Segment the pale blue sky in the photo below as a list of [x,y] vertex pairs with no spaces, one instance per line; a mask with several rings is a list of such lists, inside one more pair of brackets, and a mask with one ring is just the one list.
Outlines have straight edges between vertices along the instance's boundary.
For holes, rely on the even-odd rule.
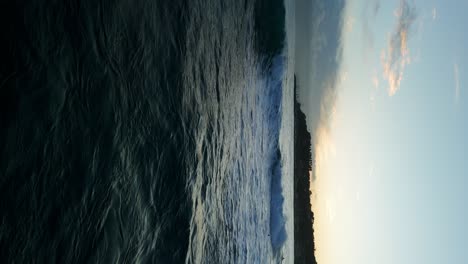
[[[468,263],[468,136],[468,95],[466,73],[468,65],[467,1],[383,1],[346,1],[343,17],[343,31],[341,36],[342,56],[336,84],[336,99],[328,111],[333,111],[321,131],[315,131],[316,169],[317,179],[314,185],[314,210],[316,215],[317,253],[321,264],[350,263],[362,264],[407,263]],[[388,52],[391,48],[403,51],[394,56],[394,74],[402,76],[401,82],[392,89],[383,66],[389,61]],[[403,16],[397,12],[405,2],[414,8],[415,19],[401,29],[396,26]],[[405,36],[407,41],[389,42],[392,35]],[[309,89],[315,89],[318,84],[311,83]],[[387,53],[386,59],[382,59],[382,53]]]

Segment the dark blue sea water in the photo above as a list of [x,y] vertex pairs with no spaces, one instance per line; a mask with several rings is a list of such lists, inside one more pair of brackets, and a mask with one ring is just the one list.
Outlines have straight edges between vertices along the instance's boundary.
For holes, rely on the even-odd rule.
[[279,146],[282,117],[285,59],[282,49],[284,34],[284,12],[281,1],[219,1],[215,0],[173,1],[13,1],[2,3],[0,9],[0,65],[0,263],[279,263],[282,259],[282,247],[288,236],[285,227],[286,218],[283,212],[282,169],[285,154]]

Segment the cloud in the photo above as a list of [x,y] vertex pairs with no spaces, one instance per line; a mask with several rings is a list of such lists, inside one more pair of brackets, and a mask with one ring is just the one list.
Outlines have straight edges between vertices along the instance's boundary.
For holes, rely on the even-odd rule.
[[355,22],[355,18],[353,17],[349,17],[345,19],[344,31],[347,33],[351,33],[353,31]]
[[370,90],[370,94],[369,98],[370,104],[372,110],[375,110],[376,104],[376,93],[379,88],[380,84],[380,81],[377,75],[377,72],[374,72],[372,75],[371,81],[372,85],[372,89]]
[[296,46],[295,71],[298,82],[299,99],[302,103],[303,109],[306,114],[308,128],[314,138],[318,127],[325,124],[328,127],[328,121],[335,103],[336,93],[336,88],[341,81],[346,79],[346,74],[341,71],[342,51],[342,35],[347,30],[351,30],[354,18],[350,17],[345,17],[345,0],[298,0],[296,8]]
[[335,203],[331,199],[327,199],[326,202],[325,207],[326,205],[326,211],[328,219],[330,223],[333,223],[335,218],[336,218],[336,214]]
[[371,29],[371,25],[374,24],[377,15],[380,9],[380,0],[368,0],[364,6],[362,13],[362,33],[364,49],[364,59],[366,60],[368,54],[373,50],[374,46],[374,37],[373,33]]
[[372,82],[374,89],[378,89],[379,87],[379,80],[377,76],[373,76],[372,78]]
[[295,71],[298,87],[298,98],[302,105],[302,109],[306,115],[308,129],[311,133],[312,145],[312,155],[314,162],[310,181],[315,182],[316,175],[320,174],[320,162],[316,161],[325,158],[327,151],[333,151],[329,144],[324,145],[324,141],[329,135],[336,110],[337,88],[341,82],[346,81],[347,73],[341,67],[343,51],[342,41],[343,35],[353,29],[354,17],[346,17],[345,8],[346,4],[345,0],[297,0],[296,5],[296,28]]
[[434,7],[432,10],[432,18],[434,21],[437,17],[437,9]]
[[460,94],[460,89],[459,72],[459,68],[457,63],[455,63],[454,66],[454,73],[455,91],[455,103],[459,104],[458,103]]
[[411,61],[408,45],[408,40],[410,36],[410,30],[414,23],[417,17],[415,8],[406,0],[401,0],[399,8],[395,11],[395,15],[397,18],[397,24],[390,36],[387,48],[381,51],[381,61],[383,69],[383,77],[389,84],[388,93],[391,97],[399,90],[405,68]]

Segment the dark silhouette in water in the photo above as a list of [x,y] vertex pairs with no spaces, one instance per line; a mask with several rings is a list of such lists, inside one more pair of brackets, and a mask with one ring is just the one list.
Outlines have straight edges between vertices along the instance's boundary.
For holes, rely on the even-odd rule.
[[295,241],[294,252],[296,264],[303,264],[301,263],[312,264],[317,263],[315,257],[314,231],[313,229],[314,215],[311,209],[310,193],[310,185],[309,172],[312,168],[312,160],[311,137],[309,132],[307,131],[306,118],[305,114],[301,111],[300,104],[297,100],[297,85],[295,77],[294,82],[295,97],[294,106],[294,192],[294,237]]
[[255,48],[258,54],[262,54],[265,63],[267,67],[271,67],[272,60],[276,55],[281,54],[284,45],[285,33],[285,8],[283,0],[256,0],[254,5],[255,11],[255,30],[256,34],[255,43]]

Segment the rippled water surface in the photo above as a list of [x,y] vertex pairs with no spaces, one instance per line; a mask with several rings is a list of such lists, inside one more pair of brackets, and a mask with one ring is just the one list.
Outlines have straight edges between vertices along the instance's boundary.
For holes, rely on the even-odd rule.
[[292,155],[287,143],[292,130],[285,128],[283,111],[292,112],[291,89],[284,89],[288,65],[283,53],[262,53],[258,43],[258,5],[253,1],[177,1],[84,1],[43,5],[35,2],[6,4],[0,13],[3,20],[2,43],[7,47],[2,50],[1,89],[0,231],[0,259],[6,263],[52,263],[281,263],[288,236],[288,215],[293,209],[284,210],[285,197],[283,171],[291,169]]

